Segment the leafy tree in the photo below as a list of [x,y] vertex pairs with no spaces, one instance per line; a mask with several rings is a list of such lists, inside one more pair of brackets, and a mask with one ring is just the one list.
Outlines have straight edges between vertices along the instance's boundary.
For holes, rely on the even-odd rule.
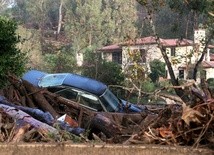
[[151,74],[150,72],[149,76],[154,83],[155,83],[157,82],[159,77],[164,77],[165,75],[165,63],[157,59],[154,60],[150,62],[150,66]]
[[[124,38],[135,37],[136,33],[135,24],[137,13],[135,7],[135,0],[125,0],[93,0],[89,1],[81,0],[40,0],[36,1],[30,0],[27,1],[23,0],[14,0],[15,4],[12,9],[12,13],[13,17],[27,28],[34,32],[32,34],[38,34],[37,40],[34,40],[38,45],[40,49],[41,55],[46,55],[50,61],[51,60],[58,58],[59,51],[63,53],[60,48],[65,44],[71,46],[70,50],[75,52],[75,55],[71,54],[68,54],[69,60],[79,55],[82,55],[88,47],[92,47],[99,48],[104,45],[123,40]],[[54,45],[60,43],[61,47],[56,49]],[[42,68],[46,68],[49,66],[41,67]],[[52,63],[58,61],[51,61]]]
[[67,48],[62,48],[62,49],[58,51],[59,52],[53,54],[49,53],[45,54],[44,56],[44,60],[46,63],[44,69],[50,72],[57,72],[55,73],[64,72],[76,72],[76,62],[74,54],[70,48],[66,49]]
[[0,70],[0,87],[3,87],[7,82],[7,77],[8,73],[11,73],[16,75],[19,76],[25,71],[26,56],[24,52],[23,54],[17,47],[17,43],[21,42],[19,36],[16,35],[17,24],[13,21],[3,17],[0,17],[0,63],[1,61]]
[[82,74],[89,77],[96,79],[108,85],[121,85],[124,81],[124,75],[123,75],[121,66],[113,62],[107,62],[101,59],[100,55],[91,51],[91,49],[87,49],[87,51],[85,54],[85,59],[82,71]]
[[136,18],[135,1],[125,0],[125,4],[123,0],[93,0],[89,1],[81,0],[66,0],[65,3],[66,8],[65,25],[65,30],[66,34],[71,41],[72,39],[72,45],[77,54],[83,54],[87,48],[93,47],[98,48],[104,45],[109,44],[113,42],[118,42],[122,40],[126,37],[135,36],[135,24]]

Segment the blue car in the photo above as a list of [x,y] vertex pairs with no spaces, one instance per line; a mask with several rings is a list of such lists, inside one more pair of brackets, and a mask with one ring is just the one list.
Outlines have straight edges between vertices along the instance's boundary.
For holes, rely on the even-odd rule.
[[88,109],[99,112],[141,112],[146,110],[148,109],[144,106],[138,106],[127,102],[127,101],[117,98],[104,83],[95,80],[90,78],[85,77],[80,75],[68,73],[63,73],[49,74],[41,71],[35,70],[30,70],[23,75],[22,79],[27,81],[34,85],[34,86],[42,88],[46,88],[51,92],[59,95],[67,99],[74,101],[78,103],[82,106]]

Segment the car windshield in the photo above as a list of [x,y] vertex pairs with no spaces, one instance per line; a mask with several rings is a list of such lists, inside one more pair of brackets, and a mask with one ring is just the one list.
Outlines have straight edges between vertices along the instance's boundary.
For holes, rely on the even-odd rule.
[[40,87],[44,87],[57,86],[62,85],[62,84],[65,79],[67,75],[68,74],[63,74],[63,73],[61,74],[49,74],[45,76],[41,79],[40,80],[38,84]]
[[100,96],[100,98],[105,107],[106,107],[107,111],[111,112],[118,111],[119,109],[119,104],[120,102],[118,98],[108,89],[105,89],[107,90],[103,93],[104,94]]

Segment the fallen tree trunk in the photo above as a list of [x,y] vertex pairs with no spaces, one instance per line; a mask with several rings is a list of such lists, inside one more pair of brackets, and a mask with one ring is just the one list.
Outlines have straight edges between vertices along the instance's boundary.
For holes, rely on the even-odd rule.
[[121,134],[121,130],[118,125],[113,122],[108,118],[100,114],[96,114],[98,115],[94,115],[96,116],[91,120],[90,127],[92,130],[95,129],[97,130],[98,128],[98,131],[94,131],[99,133],[99,130],[107,136],[107,138],[110,138],[116,136],[116,135]]
[[40,91],[42,90],[38,88],[33,86],[33,85],[28,82],[24,80],[23,79],[23,84],[30,93],[31,91],[31,94],[39,107],[43,110],[46,111],[50,112],[53,117],[55,118],[59,117],[59,115],[49,103],[44,96]]
[[2,109],[2,111],[11,117],[16,120],[22,120],[28,123],[44,134],[46,134],[46,135],[50,133],[51,133],[55,135],[59,134],[58,133],[58,130],[54,128],[53,127],[46,124],[35,119],[26,113],[18,109],[7,105],[1,104],[0,105],[0,109]]

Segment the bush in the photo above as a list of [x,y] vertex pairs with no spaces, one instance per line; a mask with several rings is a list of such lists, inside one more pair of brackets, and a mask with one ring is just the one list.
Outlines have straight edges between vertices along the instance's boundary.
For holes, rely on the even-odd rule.
[[116,63],[112,62],[108,62],[102,59],[99,54],[94,53],[93,50],[91,50],[89,49],[85,51],[83,68],[82,69],[82,74],[89,77],[93,78],[102,82],[106,84],[107,85],[121,85],[124,81],[124,75],[123,75],[121,66]]
[[165,63],[160,61],[161,60],[155,59],[154,60],[150,62],[150,66],[151,72],[149,75],[150,79],[155,83],[158,81],[159,77],[164,77],[165,75]]
[[7,78],[8,73],[14,74],[14,75],[18,76],[18,77],[22,75],[22,74],[25,70],[26,58],[26,54],[21,52],[17,47],[17,43],[21,42],[20,41],[20,38],[17,34],[16,36],[17,25],[15,22],[4,17],[0,17],[0,63],[1,61],[0,70],[0,89],[8,83]]
[[208,88],[209,88],[212,94],[214,94],[214,78],[210,78],[208,79],[207,80]]

